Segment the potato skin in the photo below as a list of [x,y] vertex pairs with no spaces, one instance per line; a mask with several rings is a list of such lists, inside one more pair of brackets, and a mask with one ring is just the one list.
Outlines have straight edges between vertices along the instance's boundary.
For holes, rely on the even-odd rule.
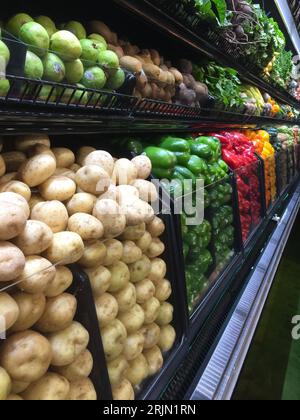
[[103,265],[107,267],[111,266],[115,264],[119,261],[120,261],[123,255],[123,243],[115,239],[110,239],[106,241],[105,240],[106,252],[106,256],[103,262]]
[[52,359],[51,364],[56,367],[60,367],[65,366],[72,364],[81,353],[87,348],[89,341],[89,333],[82,325],[77,322],[73,322],[68,328],[59,332],[50,334],[48,336],[49,341],[52,351]]
[[71,325],[74,319],[76,313],[77,307],[77,302],[76,298],[72,295],[65,293],[56,297],[47,299],[47,300],[44,312],[39,320],[35,325],[36,329],[42,333],[52,333],[60,331],[65,329]]
[[43,252],[51,245],[53,237],[53,233],[49,226],[42,222],[33,220],[28,220],[25,227],[24,231],[13,241],[16,246],[23,252],[25,256],[36,255],[40,254]]
[[39,190],[40,194],[45,200],[50,201],[56,200],[63,202],[68,200],[72,198],[76,192],[76,186],[75,182],[71,179],[65,176],[54,176],[49,178],[43,183],[39,186]]
[[86,378],[84,378],[77,381],[73,382],[70,383],[70,392],[69,390],[68,400],[75,401],[96,401],[97,399],[97,395],[93,384],[90,379]]
[[102,194],[106,192],[111,184],[111,180],[109,175],[104,169],[99,166],[93,165],[88,166],[83,166],[76,174],[76,183],[79,188],[84,192],[92,194],[97,196]]
[[136,246],[134,242],[130,241],[125,241],[123,244],[123,252],[122,261],[126,264],[130,264],[134,263],[138,261],[142,258],[142,253],[141,249]]
[[[5,325],[4,323],[5,331],[6,331],[12,327],[16,322],[19,316],[20,311],[17,303],[9,294],[0,292],[0,319],[4,321]],[[4,332],[1,327],[4,325],[0,324],[0,333]]]
[[1,177],[5,174],[6,170],[6,165],[4,160],[2,156],[0,154],[0,175]]
[[44,155],[37,155],[31,158],[22,164],[19,169],[18,174],[20,180],[26,184],[31,188],[36,187],[42,184],[49,178],[53,175],[56,169],[56,161],[52,156],[43,154]]
[[52,354],[50,345],[47,339],[38,333],[31,331],[26,331],[10,336],[3,344],[0,353],[0,363],[14,381],[27,382],[31,383],[40,379],[48,370],[50,365]]
[[77,213],[81,213],[92,214],[94,206],[96,202],[96,197],[91,194],[85,193],[78,193],[73,196],[68,202],[66,206],[69,214],[69,216],[71,216]]
[[141,306],[137,304],[134,306],[128,311],[119,314],[118,318],[126,328],[128,334],[131,334],[136,332],[141,329],[145,321],[145,315],[143,310]]
[[84,270],[87,275],[89,278],[91,285],[94,297],[95,298],[99,297],[109,289],[111,282],[111,273],[108,269],[103,266],[93,268]]
[[124,232],[126,225],[126,220],[125,215],[121,213],[121,209],[118,204],[114,201],[109,199],[99,200],[97,201],[93,211],[93,215],[102,222],[104,229],[104,236],[109,239],[114,238],[120,235]]
[[121,236],[121,239],[124,240],[133,241],[137,241],[141,239],[145,233],[146,231],[146,225],[145,223],[141,223],[140,225],[135,226],[131,226],[127,227]]
[[151,269],[151,262],[147,256],[143,255],[142,259],[133,264],[129,264],[130,276],[130,281],[133,283],[137,283],[143,280],[149,276]]
[[127,286],[129,282],[130,278],[130,273],[127,265],[120,261],[115,264],[114,265],[109,267],[109,271],[111,272],[111,279],[110,286],[108,290],[109,292],[114,293],[115,293]]
[[18,318],[16,322],[13,326],[11,330],[13,332],[20,332],[25,331],[33,327],[34,324],[39,320],[43,313],[45,309],[46,305],[46,299],[44,294],[29,294],[20,292],[13,295],[13,297],[17,304],[19,309],[19,314]]
[[96,218],[90,215],[83,213],[77,213],[70,217],[68,224],[68,230],[72,232],[78,233],[84,241],[95,240],[101,239],[104,233],[104,229],[102,223]]
[[174,328],[170,325],[165,326],[161,327],[161,332],[158,344],[159,347],[163,353],[170,351],[174,344],[176,339],[176,332]]
[[84,159],[83,166],[87,166],[94,165],[99,166],[106,171],[106,173],[110,176],[112,175],[114,168],[114,160],[113,158],[108,152],[104,151],[95,151],[91,153]]
[[18,395],[14,394],[10,394],[7,398],[6,401],[23,401],[23,398]]
[[149,375],[149,370],[148,363],[145,357],[141,354],[137,358],[133,360],[129,363],[129,367],[126,371],[125,374],[125,378],[130,381],[130,382],[133,386],[137,386],[141,384]]
[[144,348],[145,338],[141,330],[131,334],[128,336],[125,344],[124,353],[125,358],[129,361],[131,361],[138,357],[142,353]]
[[75,163],[75,156],[73,152],[69,149],[65,148],[52,148],[51,150],[54,155],[56,160],[57,168],[68,168]]
[[163,358],[161,351],[158,346],[155,346],[150,349],[146,350],[144,350],[143,354],[145,357],[148,363],[150,376],[152,376],[158,373],[161,369],[164,361]]
[[153,347],[158,344],[160,337],[161,331],[159,326],[155,323],[144,326],[141,330],[142,334],[143,332],[144,340],[144,349],[149,349]]
[[50,227],[53,233],[58,233],[66,230],[68,222],[68,213],[66,208],[63,203],[56,200],[51,201],[43,202],[37,204],[32,208],[31,215],[31,219],[34,220],[39,221],[44,223]]
[[115,319],[107,326],[101,329],[101,333],[106,360],[110,362],[117,358],[123,352],[127,336],[127,332],[125,327],[119,319]]
[[116,359],[109,363],[108,364],[108,371],[110,382],[111,385],[114,386],[121,382],[125,371],[128,367],[128,363],[125,357],[121,355]]
[[70,391],[70,385],[68,381],[63,377],[54,373],[48,373],[38,381],[30,385],[25,392],[22,393],[22,399],[30,401],[60,401],[67,400],[68,395]]
[[89,377],[92,371],[93,367],[93,359],[92,354],[88,351],[90,350],[86,350],[79,355],[73,363],[67,366],[63,367],[57,367],[52,369],[56,372],[64,377],[70,382],[79,380],[85,378]]
[[12,385],[11,380],[7,372],[1,367],[0,368],[0,401],[2,401],[6,400],[9,395],[10,394]]
[[161,236],[164,232],[165,231],[165,227],[164,223],[159,217],[155,217],[154,220],[147,225],[147,229],[153,238],[157,238]]
[[84,244],[81,238],[78,234],[71,232],[60,232],[55,234],[54,235],[53,240],[51,246],[45,251],[44,256],[53,264],[61,265],[65,265],[72,264],[78,261],[83,256],[84,252]]
[[133,163],[137,170],[137,178],[145,180],[148,179],[152,171],[152,163],[150,159],[146,156],[138,156],[131,160],[132,164]]
[[56,273],[55,277],[51,283],[47,285],[47,286],[44,292],[45,296],[49,298],[57,297],[58,296],[64,292],[72,285],[73,281],[73,275],[70,269],[64,266],[57,266],[56,269]]
[[138,304],[142,304],[153,297],[155,293],[155,287],[149,278],[135,284],[137,298],[137,302]]
[[[14,193],[9,193],[0,193],[0,218],[1,222],[0,229],[0,240],[5,241],[10,240],[16,237],[24,230],[28,217],[27,212],[23,206],[18,204],[17,201],[11,201],[6,194],[14,194]],[[17,196],[17,199],[21,199],[27,202],[22,196],[15,194],[14,198]],[[28,211],[29,213],[29,206]]]
[[22,273],[24,269],[25,265],[25,257],[23,253],[16,246],[9,242],[0,241],[0,282],[6,282],[14,280],[18,278]]
[[117,317],[118,313],[119,310],[117,301],[112,295],[108,293],[105,293],[100,296],[96,298],[95,299],[95,303],[97,315],[98,320],[100,328],[102,328],[110,324]]
[[79,262],[82,267],[86,268],[93,268],[101,266],[99,265],[104,265],[104,262],[107,256],[107,249],[104,243],[97,240],[95,241],[91,241],[85,242],[85,246],[84,253],[82,257]]
[[131,283],[128,283],[128,285],[117,293],[114,293],[114,297],[115,297],[118,303],[119,309],[119,313],[130,311],[137,302],[135,286]]
[[0,186],[0,192],[12,192],[21,195],[28,202],[30,201],[31,197],[31,191],[29,187],[25,184],[22,182],[14,180],[13,180],[6,183],[1,183]]
[[36,145],[43,145],[50,149],[51,145],[49,137],[46,135],[25,135],[23,136],[18,136],[15,140],[15,150],[25,152],[25,153],[32,147]]
[[56,270],[54,266],[50,262],[50,261],[42,257],[36,256],[32,256],[26,258],[25,266],[22,274],[18,279],[18,288],[22,291],[33,294],[43,293],[47,287],[53,280],[56,274]]
[[112,388],[113,395],[113,399],[116,401],[133,401],[135,398],[135,396],[133,388],[130,382],[126,379],[124,379],[121,383],[117,385]]

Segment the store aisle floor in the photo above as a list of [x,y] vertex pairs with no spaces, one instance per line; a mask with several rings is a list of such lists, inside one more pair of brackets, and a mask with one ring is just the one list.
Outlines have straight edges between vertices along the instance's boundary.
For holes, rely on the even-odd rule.
[[300,216],[298,216],[278,271],[274,284],[245,364],[234,396],[234,400],[300,400],[300,340],[296,341],[292,339],[291,333],[293,328],[292,319],[295,315],[300,315]]

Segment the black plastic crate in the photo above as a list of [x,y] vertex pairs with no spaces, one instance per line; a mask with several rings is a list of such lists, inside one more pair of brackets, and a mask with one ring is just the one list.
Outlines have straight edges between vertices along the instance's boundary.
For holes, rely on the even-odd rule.
[[89,280],[86,275],[77,265],[75,265],[70,267],[73,274],[73,283],[68,292],[76,297],[78,306],[75,319],[84,326],[90,335],[90,339],[88,348],[92,355],[94,360],[93,369],[90,378],[94,385],[97,394],[98,400],[112,400],[112,395],[110,383],[106,366],[105,357],[98,322],[94,302],[92,291]]

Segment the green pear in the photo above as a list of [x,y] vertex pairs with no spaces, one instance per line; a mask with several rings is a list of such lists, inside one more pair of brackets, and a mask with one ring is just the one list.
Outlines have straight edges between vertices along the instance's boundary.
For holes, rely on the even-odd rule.
[[27,51],[25,64],[24,73],[26,77],[33,79],[42,79],[44,73],[44,69],[43,64],[41,60],[37,55],[30,51]]
[[65,77],[66,72],[64,63],[63,62],[58,56],[52,53],[48,53],[44,59],[43,61],[44,69],[44,79],[50,81],[56,82],[59,83],[63,81]]
[[98,63],[102,66],[109,69],[118,69],[120,65],[119,63],[119,59],[116,53],[112,52],[114,51],[106,50],[108,51],[101,51],[98,56]]
[[49,48],[50,41],[49,36],[47,32],[44,27],[39,24],[35,22],[29,22],[21,27],[20,31],[19,36],[22,41],[29,46],[29,50],[33,52],[37,55],[41,57],[45,56]]
[[84,39],[88,36],[84,27],[80,22],[74,21],[70,21],[65,25],[64,29],[69,31],[73,33],[79,40]]
[[[77,89],[76,89],[75,93],[73,89],[65,89],[64,93],[62,88],[57,88],[57,97],[60,98],[60,102],[70,104],[80,105],[84,105],[87,103],[88,99],[88,93],[80,89]],[[77,88],[83,88],[84,90],[84,86],[77,84]],[[63,91],[63,94],[61,98],[60,97],[62,93]]]
[[7,23],[5,27],[6,30],[16,37],[19,37],[19,33],[22,26],[27,23],[35,21],[27,14],[23,13],[19,13],[19,14],[14,15]]
[[90,68],[85,71],[81,83],[82,84],[86,87],[92,89],[102,89],[105,85],[107,81],[106,75],[105,75],[104,71],[100,68],[95,66]]
[[68,63],[65,63],[66,74],[66,78],[67,82],[71,84],[75,84],[80,82],[83,76],[84,72],[84,67],[82,61],[78,59]]
[[[56,91],[55,87],[53,90],[53,86],[48,85],[44,85],[40,91],[38,95],[38,99],[42,101],[55,102],[56,102]],[[50,93],[52,95],[49,97]]]
[[82,49],[81,45],[79,41],[74,34],[67,30],[63,30],[57,32],[51,37],[50,46],[51,51],[57,54],[63,61],[70,62],[79,59],[82,53]]
[[104,37],[98,34],[92,34],[88,36],[88,39],[91,39],[102,43],[105,47],[104,51],[105,50],[107,50],[108,45]]
[[[8,63],[10,59],[10,52],[8,48],[4,42],[0,40],[0,61],[2,57],[2,59],[4,59],[5,68]],[[1,72],[1,67],[0,70]],[[2,64],[1,62],[0,64]]]
[[45,16],[40,16],[36,18],[35,21],[44,27],[48,33],[49,37],[51,38],[52,35],[57,32],[57,29],[55,24],[49,17]]
[[120,67],[118,70],[111,75],[110,76],[106,85],[106,87],[107,89],[116,90],[120,89],[123,85],[125,81],[126,78],[125,73]]
[[103,51],[103,46],[104,45],[99,42],[89,39],[83,39],[79,42],[81,43],[82,51],[81,60],[83,60],[83,63],[85,67],[89,67],[94,66],[97,62],[98,57],[100,52]]
[[0,97],[5,97],[8,93],[10,89],[10,84],[9,80],[5,79],[0,79]]

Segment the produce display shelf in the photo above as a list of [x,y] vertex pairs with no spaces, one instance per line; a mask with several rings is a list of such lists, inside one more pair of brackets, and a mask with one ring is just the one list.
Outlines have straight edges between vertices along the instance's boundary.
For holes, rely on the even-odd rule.
[[[108,132],[183,131],[190,131],[211,130],[211,125],[217,129],[244,128],[259,126],[283,124],[288,125],[295,125],[298,121],[294,119],[282,119],[263,116],[253,116],[243,113],[211,108],[198,108],[173,104],[155,100],[146,99],[140,100],[130,95],[75,87],[71,85],[28,79],[21,76],[8,75],[11,85],[10,90],[5,97],[0,98],[0,130],[9,133],[20,131],[26,132],[49,131],[56,133],[71,133],[75,131],[91,133]],[[52,94],[59,88],[59,95],[53,99]],[[46,87],[47,95],[41,97],[41,93]],[[88,100],[82,100],[88,96]]]
[[193,378],[200,377],[204,371],[215,350],[215,347],[222,335],[226,327],[226,320],[233,310],[233,306],[239,296],[246,286],[246,280],[262,251],[265,247],[277,226],[277,221],[273,218],[283,214],[293,196],[295,190],[299,184],[299,176],[289,187],[285,194],[279,199],[269,215],[265,217],[256,236],[252,238],[252,242],[248,246],[244,253],[235,259],[225,272],[222,283],[223,287],[218,296],[214,296],[214,301],[211,300],[210,305],[205,307],[206,317],[204,320],[205,314],[199,320],[199,324],[194,326],[191,330],[189,335],[190,349],[188,354],[184,361],[178,368],[164,393],[159,397],[163,400],[182,400],[190,397],[191,385]]
[[148,0],[113,0],[128,12],[134,15],[151,25],[152,30],[155,29],[172,38],[189,48],[191,48],[199,54],[204,54],[209,58],[216,61],[224,66],[229,66],[237,70],[242,80],[253,85],[266,92],[279,101],[294,107],[300,110],[300,102],[292,96],[289,92],[278,86],[273,85],[259,76],[256,68],[251,67],[250,62],[246,65],[241,64],[241,60],[237,57],[233,57],[232,50],[232,46],[229,52],[227,45],[216,46],[204,36],[196,33],[185,24],[181,23],[177,19]]

